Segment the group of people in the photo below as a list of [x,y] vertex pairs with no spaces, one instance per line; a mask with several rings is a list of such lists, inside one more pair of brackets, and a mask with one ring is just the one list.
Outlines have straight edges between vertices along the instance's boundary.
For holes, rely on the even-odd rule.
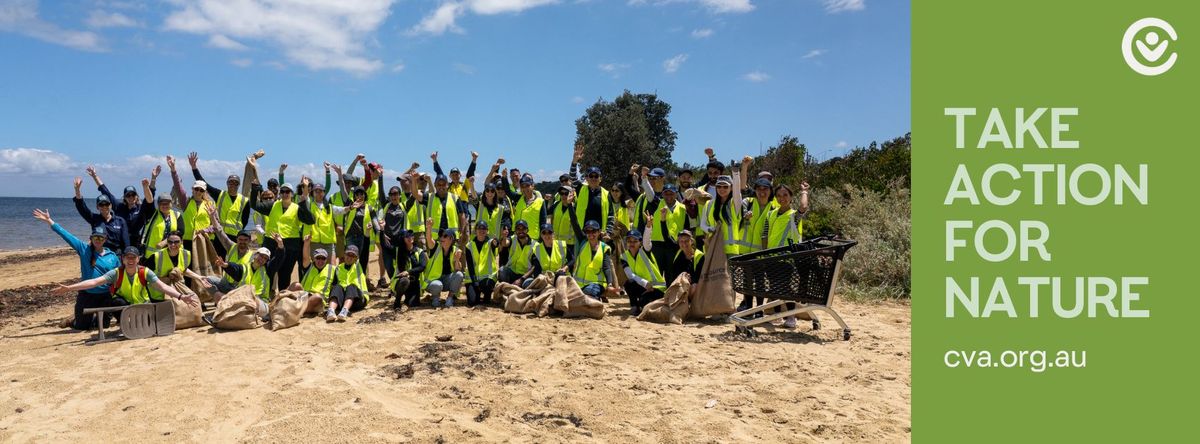
[[[88,242],[83,242],[54,222],[46,210],[34,210],[34,217],[45,222],[79,253],[82,281],[55,289],[57,293],[77,292],[73,329],[90,329],[96,323],[81,315],[84,308],[156,302],[172,297],[193,305],[200,303],[195,292],[204,292],[215,302],[238,287],[251,286],[263,313],[278,290],[300,292],[307,313],[323,313],[327,322],[343,321],[365,307],[374,290],[394,296],[392,308],[403,311],[418,306],[427,294],[432,307],[452,307],[463,292],[467,306],[487,305],[498,281],[527,287],[542,272],[573,276],[586,296],[607,302],[610,296],[627,295],[633,316],[664,293],[668,285],[685,272],[696,282],[704,261],[703,243],[718,241],[729,256],[800,242],[809,186],[775,183],[771,171],[758,172],[744,189],[742,181],[750,177],[751,156],[727,168],[708,147],[706,171],[697,181],[690,170],[681,170],[670,180],[664,168],[632,165],[626,176],[606,183],[599,167],[579,168],[583,147],[576,145],[569,170],[552,193],[537,192],[533,174],[506,167],[503,157],[492,164],[477,190],[477,153],[473,152],[465,174],[456,167],[444,172],[436,151],[431,154],[433,173],[421,172],[416,161],[389,185],[382,166],[359,153],[346,167],[326,161],[323,182],[303,175],[294,184],[286,179],[287,163],[279,165],[278,176],[261,183],[257,162],[266,154],[261,150],[247,157],[243,175],[228,175],[224,189],[208,184],[198,166],[198,154],[187,156],[194,181],[185,189],[173,156],[165,157],[172,181],[171,193],[155,193],[160,166],[141,182],[141,189],[126,186],[121,201],[114,197],[92,166],[85,170],[99,188],[94,213],[82,199],[82,178],[75,178],[75,206],[93,228]],[[378,280],[370,279],[369,257],[374,251],[378,258]],[[756,302],[747,297],[738,308],[747,310]],[[173,286],[163,281],[184,281],[188,286]],[[787,318],[784,326],[794,327],[795,319]]]

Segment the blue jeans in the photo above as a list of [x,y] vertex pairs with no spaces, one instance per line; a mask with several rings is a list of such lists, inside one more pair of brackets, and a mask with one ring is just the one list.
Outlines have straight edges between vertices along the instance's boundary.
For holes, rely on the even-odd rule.
[[430,294],[432,299],[432,307],[438,307],[441,303],[441,294],[444,289],[449,292],[446,302],[446,306],[450,307],[454,305],[454,300],[463,282],[463,272],[455,272],[450,274],[444,275],[435,280],[431,281],[427,286],[427,290]]
[[604,287],[599,284],[595,283],[591,283],[581,288],[582,292],[587,296],[597,300],[602,300],[601,295],[605,291],[605,287]]

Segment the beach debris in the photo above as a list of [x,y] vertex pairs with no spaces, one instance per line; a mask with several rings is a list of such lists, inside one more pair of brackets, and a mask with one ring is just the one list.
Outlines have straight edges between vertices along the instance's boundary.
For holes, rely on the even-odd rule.
[[474,418],[475,422],[482,422],[488,418],[491,414],[491,408],[485,408]]
[[705,404],[705,408],[708,409],[714,408],[718,403],[719,402],[715,399],[711,399]]
[[573,413],[564,414],[556,413],[537,413],[527,412],[522,415],[521,419],[528,423],[536,423],[540,425],[560,427],[570,424],[578,428],[582,428],[584,423],[582,419]]
[[453,339],[453,335],[438,335],[437,337],[436,335],[436,340],[440,342],[447,342],[452,340]]

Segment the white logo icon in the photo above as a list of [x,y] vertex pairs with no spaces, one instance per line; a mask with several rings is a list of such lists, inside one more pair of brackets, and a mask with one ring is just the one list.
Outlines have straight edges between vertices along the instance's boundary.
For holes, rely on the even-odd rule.
[[[1179,40],[1176,32],[1170,24],[1163,20],[1156,18],[1149,17],[1135,21],[1125,32],[1122,42],[1122,52],[1125,62],[1137,73],[1148,76],[1155,76],[1166,72],[1173,66],[1177,59],[1177,53],[1173,52],[1162,63],[1158,63],[1168,53],[1171,42]],[[1136,36],[1147,28],[1156,28],[1164,32],[1169,36],[1169,40],[1163,39],[1155,29],[1147,32],[1144,38],[1135,40]],[[1154,65],[1146,65],[1133,54],[1135,47],[1142,59]]]

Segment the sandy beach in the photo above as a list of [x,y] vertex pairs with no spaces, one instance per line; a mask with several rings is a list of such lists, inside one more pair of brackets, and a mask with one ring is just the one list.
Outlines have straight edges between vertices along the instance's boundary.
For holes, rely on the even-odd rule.
[[842,341],[837,329],[762,332],[749,340],[725,324],[688,323],[681,326],[643,323],[628,316],[627,300],[615,300],[603,320],[537,318],[508,314],[497,308],[421,309],[395,315],[386,310],[392,300],[374,296],[367,310],[338,325],[311,318],[291,329],[220,332],[206,326],[180,331],[173,336],[88,346],[82,343],[95,334],[59,329],[54,324],[70,314],[73,297],[49,297],[50,284],[78,279],[78,261],[68,249],[0,253],[0,377],[0,442],[59,442],[76,440],[162,442],[284,442],[296,440],[319,442],[905,442],[911,440],[910,306],[899,304],[835,304],[855,333],[851,341]]

